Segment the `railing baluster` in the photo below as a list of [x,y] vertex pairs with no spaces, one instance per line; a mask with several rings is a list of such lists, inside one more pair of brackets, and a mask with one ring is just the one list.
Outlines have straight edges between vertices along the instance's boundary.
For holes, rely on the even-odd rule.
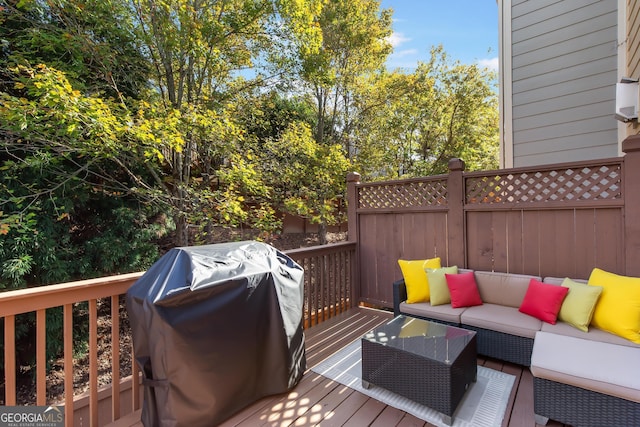
[[315,256],[313,264],[315,265],[314,272],[314,279],[315,283],[314,292],[314,316],[315,320],[314,324],[320,323],[320,307],[321,303],[320,298],[320,289],[322,285],[321,276],[321,256]]
[[132,405],[133,411],[140,409],[140,372],[138,364],[135,358],[135,354],[132,341],[131,347],[132,379],[131,388],[132,386]]
[[15,315],[11,315],[4,318],[4,345],[5,367],[5,405],[10,406],[16,405],[16,368],[15,345]]
[[120,330],[119,295],[111,295],[111,334],[112,356],[112,421],[120,418]]
[[325,261],[326,257],[322,255],[318,257],[319,265],[319,305],[318,303],[319,314],[318,323],[325,320],[325,315],[327,304],[326,294],[325,287]]
[[46,335],[46,309],[41,309],[36,311],[36,404],[40,406],[46,405]]
[[[337,308],[336,306],[337,302],[336,294],[335,290],[335,286],[329,286],[328,290],[329,294],[329,318],[335,316]],[[335,266],[336,254],[329,254],[329,283],[333,283],[334,285],[338,283],[336,279],[335,273],[336,269]]]
[[345,297],[346,278],[345,273],[345,259],[349,256],[346,254],[341,252],[340,257],[340,270],[341,270],[339,283],[338,286],[337,291],[339,295],[337,299],[338,301],[338,313],[342,313],[344,309]]
[[314,298],[315,291],[313,271],[313,263],[309,260],[308,277],[308,306],[307,308],[308,310],[309,326],[313,326],[315,323],[314,315],[315,317],[315,305]]
[[90,424],[91,427],[97,427],[98,423],[98,396],[97,392],[98,376],[98,372],[97,331],[97,299],[90,299],[89,302],[89,364],[89,384],[90,400],[89,398]]
[[74,373],[73,356],[73,304],[65,304],[63,311],[64,363],[64,384],[65,406],[65,427],[73,427],[74,421],[74,404],[73,400],[74,392],[74,386],[73,377]]

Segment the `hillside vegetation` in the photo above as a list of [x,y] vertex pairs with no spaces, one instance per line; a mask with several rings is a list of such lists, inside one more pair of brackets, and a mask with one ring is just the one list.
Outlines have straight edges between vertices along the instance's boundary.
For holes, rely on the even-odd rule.
[[382,9],[379,0],[60,0],[10,0],[0,4],[0,289],[13,289],[146,269],[166,247],[210,243],[216,229],[255,230],[255,237],[269,242],[280,236],[282,213],[303,217],[319,227],[319,244],[325,243],[327,227],[343,221],[346,173],[357,170],[365,181],[445,173],[449,158],[462,157],[470,170],[497,167],[498,115],[494,73],[475,64],[463,64],[447,57],[443,47],[431,47],[431,59],[411,70],[388,70],[385,65],[390,52],[393,10]]

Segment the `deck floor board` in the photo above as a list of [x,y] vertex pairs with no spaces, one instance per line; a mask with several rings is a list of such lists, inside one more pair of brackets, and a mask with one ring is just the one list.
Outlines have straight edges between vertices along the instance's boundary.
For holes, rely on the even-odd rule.
[[[221,427],[276,426],[317,426],[328,427],[366,425],[372,426],[423,427],[432,427],[432,425],[333,381],[312,372],[310,368],[377,326],[393,317],[391,312],[363,308],[355,308],[305,330],[305,343],[307,363],[307,371],[297,386],[288,393],[264,398],[250,405],[223,422]],[[503,427],[536,427],[533,410],[533,380],[528,368],[496,360],[479,357],[477,364],[514,375],[516,379],[506,411]],[[113,427],[141,427],[140,410],[110,425]],[[550,421],[546,426],[560,427],[564,425]]]

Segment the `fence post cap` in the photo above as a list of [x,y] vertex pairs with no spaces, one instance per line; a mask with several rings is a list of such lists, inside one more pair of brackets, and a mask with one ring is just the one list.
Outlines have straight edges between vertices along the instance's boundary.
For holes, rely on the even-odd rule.
[[360,182],[360,178],[361,176],[359,173],[355,172],[351,172],[347,174],[347,182]]
[[448,167],[450,171],[464,171],[465,167],[465,162],[462,160],[458,158],[451,158],[448,163]]
[[622,145],[622,151],[626,153],[635,152],[636,152],[640,151],[640,135],[632,135],[623,140]]

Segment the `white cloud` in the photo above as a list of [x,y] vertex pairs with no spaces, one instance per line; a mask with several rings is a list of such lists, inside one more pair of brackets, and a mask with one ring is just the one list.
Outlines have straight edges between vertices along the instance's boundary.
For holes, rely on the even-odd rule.
[[482,66],[483,67],[489,68],[490,70],[498,72],[499,70],[499,58],[497,57],[493,57],[495,58],[490,58],[478,60],[478,65]]
[[395,48],[406,42],[410,41],[411,39],[407,37],[405,37],[403,33],[394,32],[389,36],[388,40],[392,46],[394,48]]

